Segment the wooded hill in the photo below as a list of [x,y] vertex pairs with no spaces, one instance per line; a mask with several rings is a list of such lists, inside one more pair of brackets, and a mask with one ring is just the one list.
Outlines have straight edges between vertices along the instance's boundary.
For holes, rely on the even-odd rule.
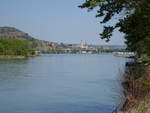
[[13,27],[0,27],[0,38],[4,38],[3,39],[5,38],[12,39],[25,40],[29,43],[29,47],[35,50],[47,51],[45,50],[47,50],[46,43],[45,42],[32,37],[32,36],[29,35],[29,34],[22,31]]

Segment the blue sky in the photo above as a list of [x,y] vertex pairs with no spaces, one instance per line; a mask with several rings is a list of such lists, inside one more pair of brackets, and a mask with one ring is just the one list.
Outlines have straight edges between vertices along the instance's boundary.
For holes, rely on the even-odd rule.
[[105,43],[105,41],[100,39],[98,34],[102,31],[102,25],[99,24],[99,19],[95,17],[96,12],[87,12],[87,10],[76,7],[84,2],[84,0],[0,0],[0,26],[8,26],[15,27],[23,31],[28,33],[35,38],[44,40],[57,42],[74,43],[80,43],[80,40],[84,40],[86,43],[91,44],[103,44],[120,45],[124,44],[123,36],[120,32],[115,32],[112,39],[109,43]]

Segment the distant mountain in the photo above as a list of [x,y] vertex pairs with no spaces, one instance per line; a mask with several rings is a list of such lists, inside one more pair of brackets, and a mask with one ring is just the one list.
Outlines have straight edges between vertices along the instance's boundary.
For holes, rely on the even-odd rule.
[[37,40],[29,35],[27,34],[29,33],[26,33],[13,27],[0,27],[0,38],[13,38],[22,40],[26,40],[30,41]]

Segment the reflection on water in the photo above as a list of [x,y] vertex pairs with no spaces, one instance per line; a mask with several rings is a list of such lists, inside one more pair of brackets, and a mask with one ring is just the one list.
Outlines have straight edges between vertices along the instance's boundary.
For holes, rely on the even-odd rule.
[[110,113],[121,101],[121,87],[118,81],[118,75],[120,70],[123,70],[126,60],[124,59],[115,57],[110,54],[102,54],[100,55],[45,55],[40,57],[30,58],[22,60],[10,60],[0,61],[0,113]]

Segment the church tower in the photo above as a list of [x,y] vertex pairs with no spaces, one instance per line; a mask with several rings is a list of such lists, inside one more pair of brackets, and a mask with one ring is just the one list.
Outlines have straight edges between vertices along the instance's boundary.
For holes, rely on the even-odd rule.
[[84,44],[82,39],[81,41],[80,46],[80,48],[84,48]]

